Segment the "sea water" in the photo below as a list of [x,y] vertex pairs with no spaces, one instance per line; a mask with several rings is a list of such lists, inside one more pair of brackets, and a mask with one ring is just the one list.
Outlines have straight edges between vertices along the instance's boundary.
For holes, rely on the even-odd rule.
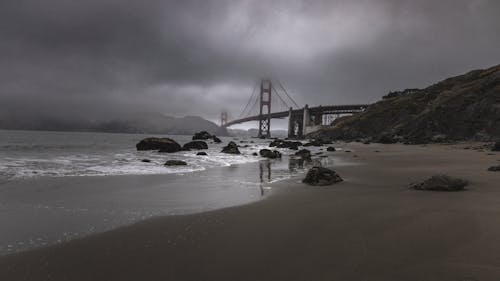
[[[219,144],[208,141],[207,156],[198,156],[196,151],[184,151],[173,153],[161,153],[154,151],[137,151],[134,145],[142,139],[151,135],[78,132],[12,131],[0,131],[0,255],[65,241],[73,238],[104,231],[156,216],[187,214],[249,203],[265,197],[270,191],[270,182],[294,180],[293,176],[305,172],[310,165],[329,166],[343,164],[331,153],[322,150],[324,158],[316,157],[315,163],[304,163],[300,161],[290,161],[290,156],[295,150],[279,149],[283,154],[282,159],[269,160],[251,154],[263,148],[268,148],[270,140],[221,137],[223,142]],[[220,149],[230,141],[234,141],[240,145],[241,155],[223,154]],[[183,160],[189,165],[169,167],[163,164],[168,160]],[[170,137],[181,144],[191,141],[191,136],[155,136]],[[321,149],[312,147],[313,154]],[[147,158],[151,162],[141,162]]]

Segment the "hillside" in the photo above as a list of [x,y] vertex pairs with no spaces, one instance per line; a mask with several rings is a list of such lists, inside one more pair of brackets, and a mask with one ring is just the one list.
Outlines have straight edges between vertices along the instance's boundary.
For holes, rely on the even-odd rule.
[[65,131],[91,131],[117,133],[139,133],[162,134],[174,134],[178,135],[185,134],[190,135],[200,131],[206,131],[221,136],[228,136],[227,130],[208,120],[195,116],[188,116],[178,118],[155,113],[144,113],[140,114],[130,114],[104,120],[88,120],[76,119],[66,120],[59,118],[49,118],[49,117],[33,119],[9,118],[0,118],[0,129],[27,130],[42,130]]
[[500,65],[483,70],[475,70],[463,75],[449,78],[424,89],[408,89],[403,91],[391,92],[380,101],[372,105],[364,112],[356,115],[340,118],[335,121],[332,127],[312,134],[308,137],[331,137],[339,139],[347,139],[368,138],[376,141],[381,139],[414,143],[420,143],[441,141],[472,140],[489,141],[500,138]]

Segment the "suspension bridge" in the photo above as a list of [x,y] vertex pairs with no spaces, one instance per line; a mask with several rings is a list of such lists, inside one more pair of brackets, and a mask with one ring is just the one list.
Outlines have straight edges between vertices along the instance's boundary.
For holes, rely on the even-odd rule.
[[[308,134],[330,125],[333,119],[342,115],[358,113],[363,111],[370,105],[366,104],[338,105],[332,105],[309,107],[307,104],[301,108],[289,94],[281,82],[268,79],[264,79],[260,81],[260,85],[256,84],[246,105],[238,118],[229,121],[229,115],[227,111],[221,112],[221,127],[228,127],[237,124],[253,121],[259,121],[258,138],[271,138],[271,119],[276,119],[289,118],[288,123],[288,138],[303,138]],[[278,108],[278,111],[272,112],[271,108]],[[257,92],[257,88],[261,89]]]

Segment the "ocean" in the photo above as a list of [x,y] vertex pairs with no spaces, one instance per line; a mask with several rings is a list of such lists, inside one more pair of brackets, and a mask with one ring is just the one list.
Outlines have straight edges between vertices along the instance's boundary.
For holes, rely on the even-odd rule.
[[[269,146],[270,140],[223,138],[221,144],[209,143],[208,156],[196,156],[197,151],[185,151],[174,153],[159,153],[155,151],[137,151],[134,145],[142,139],[153,135],[82,132],[15,131],[0,131],[0,226],[0,255],[31,249],[60,242],[126,225],[156,216],[189,214],[249,203],[264,198],[271,192],[271,183],[278,181],[300,181],[298,175],[303,173],[312,165],[346,165],[322,148],[309,148],[316,153],[324,153],[325,157],[317,157],[312,164],[289,159],[295,151],[281,148],[283,159],[268,160],[251,154]],[[221,154],[222,147],[232,140],[239,144],[242,155]],[[168,160],[182,160],[188,162],[187,166],[168,167],[163,164]],[[177,136],[170,136],[182,145],[191,140],[191,136]],[[148,158],[151,162],[141,162]]]

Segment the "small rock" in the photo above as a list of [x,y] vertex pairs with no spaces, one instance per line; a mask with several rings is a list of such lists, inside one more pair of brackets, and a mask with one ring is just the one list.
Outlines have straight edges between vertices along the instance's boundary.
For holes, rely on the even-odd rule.
[[163,165],[170,166],[181,166],[186,165],[188,164],[184,161],[180,160],[169,160]]
[[206,156],[209,155],[205,152],[199,152],[195,155],[200,156]]
[[303,181],[305,183],[316,186],[321,186],[330,185],[343,181],[343,179],[334,171],[330,169],[321,167],[312,167],[308,172],[306,176]]
[[281,158],[281,154],[280,152],[275,150],[273,151],[272,151],[268,149],[261,149],[259,152],[259,154],[263,157],[272,159]]
[[333,152],[336,151],[335,147],[330,146],[330,147],[327,148],[327,151]]
[[492,149],[490,150],[495,151],[500,151],[500,141],[497,141],[494,145]]
[[207,140],[214,137],[211,134],[206,131],[203,131],[195,133],[193,137],[192,136],[192,140]]
[[500,171],[500,165],[496,165],[498,166],[492,166],[488,168],[488,171]]
[[435,175],[428,179],[427,179],[420,183],[416,183],[410,184],[410,189],[421,190],[444,191],[457,191],[464,190],[464,187],[469,183],[465,180],[444,175]]
[[300,157],[305,160],[310,160],[311,158],[311,154],[309,150],[305,149],[302,149],[298,151],[294,154],[297,156],[301,156]]
[[258,156],[258,153],[255,152],[251,154],[254,156]]
[[215,143],[221,143],[222,142],[217,136],[213,135],[212,138]]
[[182,149],[184,150],[197,149],[208,149],[208,146],[206,142],[202,141],[192,141],[183,145]]
[[223,147],[223,148],[221,152],[223,153],[232,154],[241,154],[241,153],[238,148],[238,146],[235,142],[231,141],[230,141],[227,146]]
[[148,159],[142,159],[141,162],[148,163],[150,163],[152,161]]

